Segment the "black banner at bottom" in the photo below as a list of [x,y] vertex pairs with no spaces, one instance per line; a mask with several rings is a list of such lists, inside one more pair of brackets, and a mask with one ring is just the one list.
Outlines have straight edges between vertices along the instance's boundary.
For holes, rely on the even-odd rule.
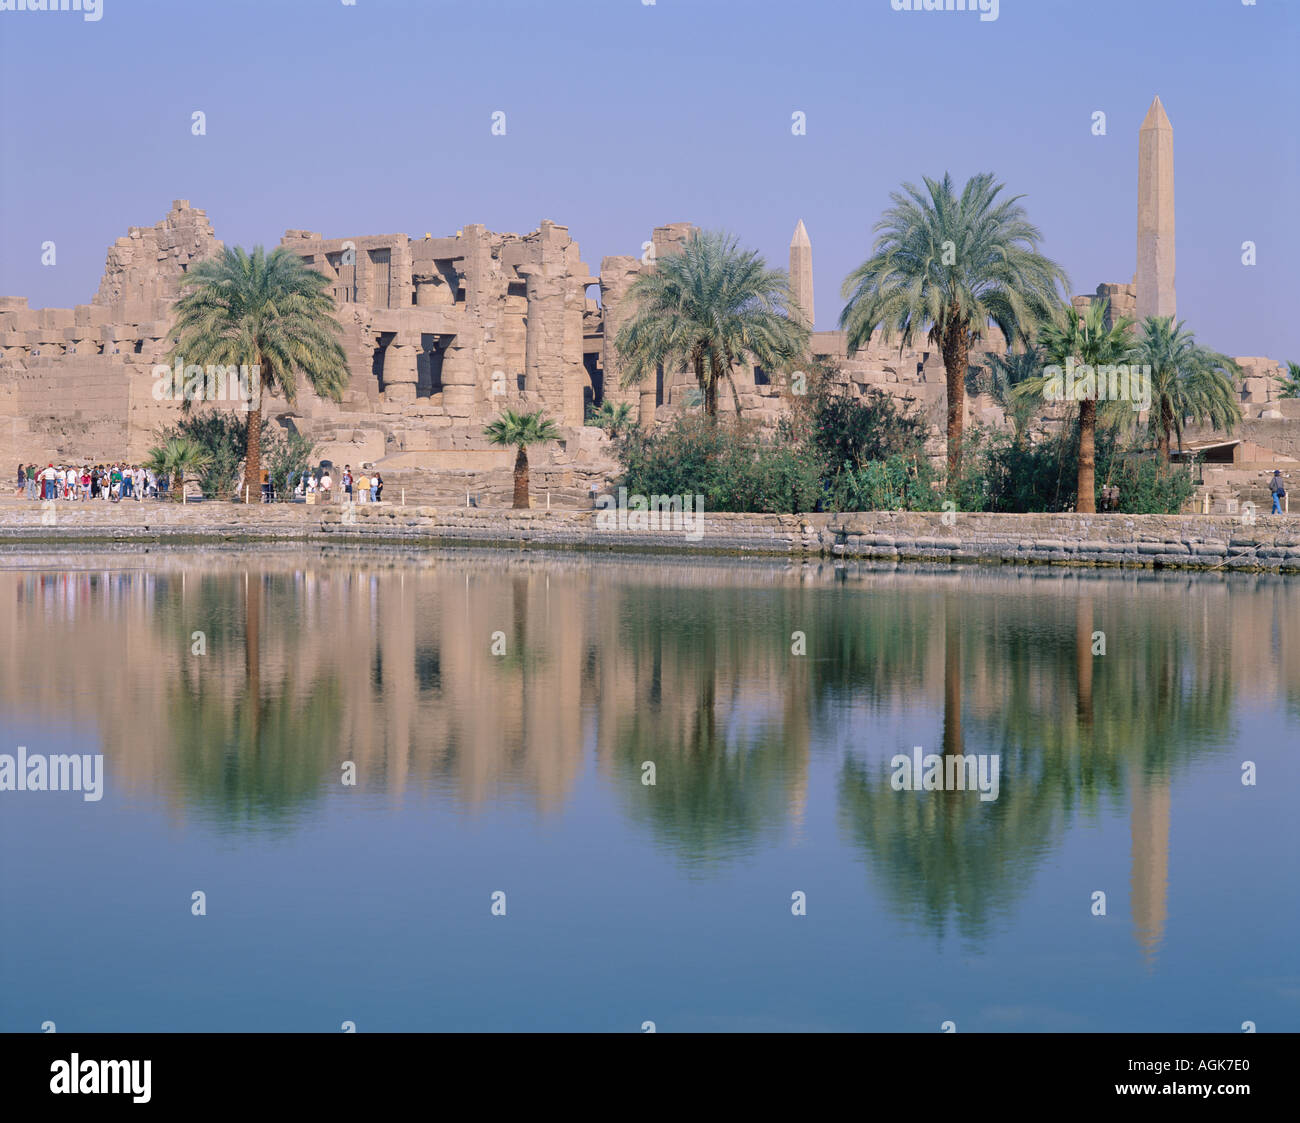
[[167,1109],[263,1107],[370,1108],[432,1095],[435,1103],[458,1091],[499,1111],[514,1101],[535,1109],[562,1095],[569,1104],[645,1106],[658,1095],[697,1107],[715,1100],[732,1111],[754,1102],[769,1111],[786,1102],[848,1090],[919,1094],[918,1107],[961,1106],[993,1096],[997,1106],[1048,1106],[1054,1099],[1073,1108],[1136,1100],[1178,1103],[1247,1100],[1254,1106],[1286,1101],[1298,1088],[1295,1034],[1082,1035],[937,1034],[924,1041],[919,1035],[640,1035],[666,1038],[634,1044],[615,1035],[338,1034],[10,1034],[0,1040],[0,1081],[5,1109],[100,1108],[110,1103]]

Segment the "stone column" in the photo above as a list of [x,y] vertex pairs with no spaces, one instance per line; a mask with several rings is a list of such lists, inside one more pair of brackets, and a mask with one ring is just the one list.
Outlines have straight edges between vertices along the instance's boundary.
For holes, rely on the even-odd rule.
[[585,369],[582,360],[581,292],[576,279],[568,275],[563,261],[544,262],[537,264],[521,265],[518,272],[525,277],[528,313],[525,342],[525,392],[538,396],[549,417],[562,425],[582,425],[582,385],[585,378]]
[[383,360],[384,398],[386,403],[406,404],[416,400],[418,383],[417,348],[399,337],[388,346]]
[[[652,242],[655,260],[681,254],[686,244],[699,231],[692,223],[680,222],[657,227],[652,232]],[[656,375],[650,374],[642,384],[640,392],[640,417],[654,419],[657,396]],[[693,371],[665,371],[663,373],[664,396],[665,404],[671,400],[672,387],[680,385],[694,387],[698,385]],[[719,386],[719,402],[724,387]]]
[[444,278],[439,274],[418,274],[413,277],[417,307],[450,306],[454,305],[454,296]]
[[[623,368],[618,356],[615,344],[618,333],[633,310],[625,304],[626,294],[640,272],[639,260],[630,256],[605,257],[601,262],[600,281],[603,338],[601,362],[604,374],[604,398],[613,403],[627,403],[640,410],[640,392],[636,386],[621,389]],[[645,418],[647,423],[653,420],[652,415]]]
[[544,381],[548,381],[549,367],[560,352],[563,338],[563,287],[554,280],[540,273],[540,267],[521,267],[520,272],[525,275],[528,310],[525,343],[525,391],[533,394],[541,392]]
[[476,380],[474,357],[460,335],[451,341],[444,354],[442,368],[443,404],[448,416],[459,419],[470,419],[474,414]]

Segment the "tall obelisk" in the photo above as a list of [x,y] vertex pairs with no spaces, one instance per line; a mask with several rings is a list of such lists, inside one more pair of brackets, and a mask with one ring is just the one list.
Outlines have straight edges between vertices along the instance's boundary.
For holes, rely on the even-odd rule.
[[808,325],[811,329],[815,323],[812,266],[812,246],[804,224],[800,219],[793,236],[790,246],[790,285],[793,304],[802,310]]
[[1158,95],[1152,104],[1142,125],[1139,136],[1138,221],[1136,292],[1136,309],[1139,322],[1149,316],[1169,317],[1176,315],[1175,274],[1175,231],[1173,130]]

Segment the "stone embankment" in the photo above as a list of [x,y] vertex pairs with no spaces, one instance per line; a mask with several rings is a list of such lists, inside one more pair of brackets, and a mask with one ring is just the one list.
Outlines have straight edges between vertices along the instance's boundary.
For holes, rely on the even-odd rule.
[[0,544],[106,542],[139,545],[206,542],[386,543],[598,550],[635,550],[669,554],[734,554],[944,562],[1300,571],[1300,517],[1258,515],[1252,522],[1239,516],[1013,515],[878,512],[841,515],[755,515],[703,514],[699,519],[650,515],[650,529],[608,526],[608,512],[443,508],[391,504],[323,507],[220,504],[120,503],[44,504],[11,500],[0,503]]

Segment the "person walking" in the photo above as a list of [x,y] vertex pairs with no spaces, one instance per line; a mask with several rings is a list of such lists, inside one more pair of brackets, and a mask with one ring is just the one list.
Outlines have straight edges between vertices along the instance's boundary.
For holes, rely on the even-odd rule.
[[27,498],[31,500],[36,500],[36,469],[34,464],[28,464],[26,470],[26,490]]
[[372,502],[379,503],[383,487],[383,481],[380,474],[376,469],[371,478],[371,496]]
[[1280,470],[1275,470],[1273,476],[1270,487],[1270,491],[1272,498],[1272,514],[1283,514],[1281,500],[1287,496]]
[[345,467],[342,479],[343,490],[347,497],[346,502],[351,502],[353,493],[353,479],[349,465],[345,465]]
[[26,466],[19,462],[17,473],[17,496],[22,497],[26,488]]

